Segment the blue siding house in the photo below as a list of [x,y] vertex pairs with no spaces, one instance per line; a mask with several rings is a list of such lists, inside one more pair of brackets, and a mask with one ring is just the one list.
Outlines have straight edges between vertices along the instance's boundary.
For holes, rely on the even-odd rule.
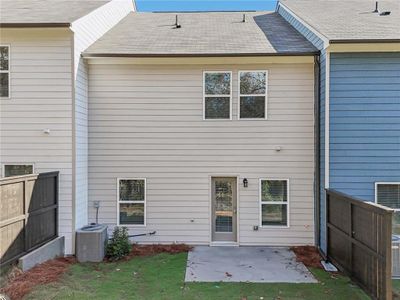
[[[399,197],[400,193],[400,7],[397,0],[388,0],[379,4],[379,12],[374,12],[375,3],[361,0],[349,0],[339,4],[333,1],[315,0],[281,0],[277,6],[277,12],[320,50],[319,77],[319,191],[316,195],[319,199],[317,216],[320,222],[317,227],[318,243],[322,251],[326,253],[325,212],[325,188],[331,188],[366,201],[379,201],[377,186],[387,186],[391,196],[391,206],[396,209],[400,209]],[[381,204],[386,204],[383,197]],[[391,14],[380,14],[385,11]]]

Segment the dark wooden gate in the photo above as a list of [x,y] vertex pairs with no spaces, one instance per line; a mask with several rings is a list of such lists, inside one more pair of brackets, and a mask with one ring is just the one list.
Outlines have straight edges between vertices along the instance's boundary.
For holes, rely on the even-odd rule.
[[362,201],[333,190],[326,190],[327,212],[327,258],[331,261],[342,271],[348,275],[375,299],[392,299],[391,256],[392,228],[392,216],[393,212],[391,209],[372,203]]
[[17,259],[21,256],[55,238],[58,234],[58,172],[45,173],[13,177],[5,178],[0,179],[0,265],[6,264]]

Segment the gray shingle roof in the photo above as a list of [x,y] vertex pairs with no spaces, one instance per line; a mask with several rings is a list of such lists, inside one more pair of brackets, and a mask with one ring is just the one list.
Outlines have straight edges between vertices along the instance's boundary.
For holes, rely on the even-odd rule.
[[24,0],[0,0],[0,26],[27,26],[52,25],[66,26],[76,20],[84,16],[99,7],[100,7],[110,1],[102,0]]
[[182,56],[186,55],[192,56],[247,55],[273,55],[309,54],[318,51],[313,46],[284,20],[279,14],[272,12],[246,12],[247,21],[242,23],[243,13],[235,12],[204,12],[202,13],[179,13],[179,22],[182,27],[178,29],[174,27],[176,13],[131,13],[112,29],[85,51],[84,56]]
[[375,0],[281,0],[280,2],[294,12],[300,18],[326,37],[331,40],[400,40],[400,0],[383,0],[379,1],[379,11],[391,11],[390,15],[386,16],[380,16],[379,13],[373,13],[375,6]]

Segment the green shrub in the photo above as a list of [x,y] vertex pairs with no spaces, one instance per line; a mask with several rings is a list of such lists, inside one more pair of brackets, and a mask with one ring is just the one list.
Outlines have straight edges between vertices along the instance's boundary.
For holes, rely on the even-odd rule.
[[115,227],[112,237],[109,241],[107,246],[106,253],[107,257],[111,260],[118,260],[127,255],[130,253],[131,247],[129,240],[128,233],[128,229],[125,227]]

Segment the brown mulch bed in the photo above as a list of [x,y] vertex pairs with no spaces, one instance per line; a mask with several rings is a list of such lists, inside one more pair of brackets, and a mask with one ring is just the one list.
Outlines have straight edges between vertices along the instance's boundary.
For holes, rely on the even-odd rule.
[[4,288],[0,289],[0,293],[4,293],[9,296],[13,300],[20,300],[33,289],[37,285],[45,284],[53,282],[58,281],[60,278],[66,271],[70,265],[76,262],[75,258],[71,257],[62,257],[51,260],[41,264],[34,267],[28,271],[23,273],[21,271],[10,279]]
[[148,256],[155,255],[161,253],[177,254],[178,253],[189,252],[193,247],[189,246],[185,244],[168,244],[164,245],[162,244],[142,245],[134,244],[133,246],[132,244],[132,249],[129,255],[123,259],[128,260],[137,256]]
[[[67,270],[70,265],[76,263],[76,259],[73,257],[67,257],[65,258],[57,258],[38,265],[26,272],[23,272],[16,268],[13,270],[5,287],[0,289],[0,293],[3,293],[9,296],[11,300],[20,300],[36,286],[58,281]],[[138,256],[149,256],[161,253],[167,253],[174,254],[191,251],[192,247],[184,244],[177,244],[163,245],[159,244],[151,245],[140,245],[134,244],[129,255],[123,258],[123,260],[129,260]]]
[[297,247],[292,247],[291,250],[295,253],[297,261],[302,262],[305,266],[310,267],[323,269],[323,267],[321,264],[322,257],[320,256],[319,252],[316,247],[312,246],[295,246]]

